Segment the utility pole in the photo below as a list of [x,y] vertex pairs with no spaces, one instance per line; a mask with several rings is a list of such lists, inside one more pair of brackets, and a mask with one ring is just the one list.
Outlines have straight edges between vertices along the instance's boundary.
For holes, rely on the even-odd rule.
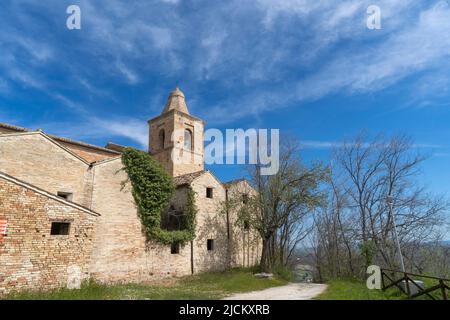
[[401,250],[399,239],[396,226],[395,219],[393,212],[394,199],[393,198],[390,194],[387,198],[387,202],[389,207],[390,214],[392,217],[393,226],[394,230],[394,234],[396,239],[397,246],[401,264],[402,270],[404,274],[405,272],[405,267],[403,257]]

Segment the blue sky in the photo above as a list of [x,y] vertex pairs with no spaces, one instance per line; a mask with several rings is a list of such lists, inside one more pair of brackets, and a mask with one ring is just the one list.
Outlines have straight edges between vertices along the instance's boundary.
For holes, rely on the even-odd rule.
[[[379,1],[269,0],[235,0],[221,1],[195,0],[150,0],[123,1],[111,0],[79,1],[49,0],[45,1],[3,0],[0,12],[0,121],[11,123],[101,145],[109,141],[146,148],[148,119],[160,113],[169,93],[178,82],[185,93],[191,113],[205,119],[207,128],[279,128],[281,133],[294,134],[304,143],[303,154],[306,160],[327,159],[331,147],[363,130],[373,135],[380,132],[408,134],[414,138],[417,148],[431,157],[424,165],[422,182],[437,192],[447,193],[450,186],[450,58],[450,7],[446,1],[388,0]],[[66,28],[66,8],[72,4],[80,5],[82,13],[82,29],[70,31]],[[382,30],[366,29],[367,6],[377,4],[382,12]],[[241,175],[240,167],[213,167],[214,172],[224,181]]]

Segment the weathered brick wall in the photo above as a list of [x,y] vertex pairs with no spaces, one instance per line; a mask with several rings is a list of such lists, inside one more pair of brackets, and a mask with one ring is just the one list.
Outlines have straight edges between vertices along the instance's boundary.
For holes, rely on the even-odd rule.
[[[95,224],[97,216],[90,214],[29,189],[0,178],[0,219],[6,219],[8,223],[8,229],[7,236],[0,241],[0,295],[13,290],[41,290],[54,288],[66,285],[68,277],[67,271],[69,267],[79,267],[83,277],[87,278],[89,274],[89,265],[91,256]],[[71,223],[69,235],[50,235],[51,221],[66,221]]]
[[47,139],[39,133],[31,133],[29,134],[7,135],[0,135],[0,171],[4,172],[34,185],[55,194],[59,191],[73,193],[73,197],[72,201],[81,204],[90,208],[90,192],[88,183],[91,178],[91,172],[88,165]]
[[[173,146],[173,142],[171,140],[171,134],[174,129],[174,124],[173,117],[169,115],[162,115],[149,121],[149,149],[152,155],[166,170],[171,175],[173,171],[173,164],[171,160],[171,151]],[[160,144],[159,137],[160,130],[164,130],[165,139],[163,149]]]
[[236,202],[240,202],[243,194],[254,195],[256,191],[244,180],[228,185],[228,197],[231,202],[236,203],[237,207],[229,211],[230,229],[231,237],[230,248],[231,267],[248,267],[258,265],[260,261],[262,241],[260,236],[255,229],[245,230],[241,221],[237,223],[238,218],[237,214],[240,205]]
[[122,170],[123,166],[120,158],[116,160],[107,162],[94,167],[95,172],[93,202],[93,209],[101,213],[98,223],[91,272],[94,278],[103,282],[132,282],[149,281],[164,277],[186,275],[191,273],[190,260],[190,244],[182,247],[179,254],[171,254],[170,246],[165,246],[152,242],[147,242],[145,233],[142,227],[131,191],[131,187],[129,183],[123,186],[122,183],[127,180],[126,173]]
[[260,263],[262,244],[261,238],[256,232],[248,231],[243,230],[241,227],[234,226],[231,231],[233,241],[230,247],[231,255],[231,267],[249,267],[257,265]]
[[[207,172],[193,181],[192,188],[196,195],[196,204],[198,209],[196,237],[194,241],[194,266],[195,272],[212,271],[225,270],[228,266],[228,244],[226,215],[223,210],[223,203],[225,199],[225,190],[220,182],[217,181],[211,173]],[[214,251],[207,251],[207,242],[208,238],[214,240]],[[206,190],[207,186],[213,188],[213,198],[211,199],[206,197]]]
[[[101,214],[97,222],[92,259],[89,263],[89,271],[94,279],[104,282],[135,282],[150,281],[164,277],[187,275],[191,274],[191,248],[194,256],[194,272],[199,272],[225,269],[229,266],[251,265],[257,263],[259,251],[257,237],[248,237],[231,225],[231,240],[227,236],[227,215],[222,211],[225,198],[225,188],[210,173],[206,173],[195,180],[193,184],[198,209],[196,238],[193,242],[193,249],[189,243],[181,248],[179,254],[171,254],[171,247],[147,241],[131,192],[131,184],[122,185],[127,178],[120,158],[105,161],[90,168],[87,164],[38,133],[0,136],[0,170],[55,194],[59,191],[73,192],[73,201],[81,204]],[[52,245],[56,245],[56,241],[46,236],[25,242],[23,248],[32,250],[36,255],[39,250],[43,257],[50,260],[54,258]],[[30,283],[30,287],[41,281],[49,281],[43,273],[30,267],[28,260],[23,260],[23,265],[28,271],[20,271],[21,283]],[[39,211],[42,203],[34,203],[35,199],[24,198],[28,212]],[[76,236],[61,240],[64,247],[70,247],[72,240],[74,245],[83,245]],[[82,257],[75,255],[64,263],[66,267],[80,259],[80,264],[84,264],[84,252]],[[185,201],[185,190],[178,189],[175,198],[179,202]],[[16,216],[18,227],[29,222],[24,216]],[[214,188],[214,199],[208,199],[205,192],[207,187]],[[214,239],[214,251],[207,251],[207,239]],[[15,253],[15,247],[3,248],[3,253]],[[58,271],[58,281],[64,278],[63,271]],[[19,264],[18,256],[13,260],[17,269]],[[55,209],[47,214],[57,215],[59,211]],[[199,127],[195,134],[203,134]],[[182,167],[189,171],[196,168]],[[62,269],[63,259],[58,268]],[[41,236],[44,229],[40,227]],[[48,251],[46,245],[51,245]],[[87,245],[86,250],[91,250]]]
[[[149,139],[149,144],[152,154],[164,167],[170,175],[175,176],[196,172],[204,169],[204,160],[203,156],[204,152],[204,126],[201,120],[174,110],[153,119],[149,123],[149,128],[150,132]],[[193,153],[184,151],[184,129],[189,129],[193,134]],[[164,149],[160,149],[159,133],[162,128],[165,132],[165,142]],[[172,161],[172,151],[174,151],[175,161]],[[174,136],[172,142],[172,134]]]
[[[120,160],[114,160],[94,167],[95,171],[93,205],[93,209],[101,213],[98,224],[91,268],[91,273],[94,278],[103,282],[132,282],[149,281],[169,276],[179,276],[191,274],[191,244],[187,244],[181,248],[179,254],[171,254],[170,247],[147,241],[132,196],[130,183],[123,186],[122,182],[127,180],[126,173],[120,169],[124,166]],[[194,264],[194,272],[214,271],[223,270],[228,267],[228,245],[226,215],[221,211],[225,197],[225,191],[222,185],[208,172],[194,181],[192,186],[196,196],[196,204],[198,209],[196,237],[193,242]],[[178,189],[174,197],[174,203],[178,208],[185,200],[185,189]],[[214,198],[210,199],[206,197],[206,187],[214,187]],[[214,239],[214,251],[207,251],[207,239]]]
[[[174,138],[174,149],[175,147],[174,155],[173,176],[177,176],[204,170],[204,126],[202,121],[196,118],[187,116],[179,112],[175,112],[173,121],[175,122],[174,127],[177,133]],[[192,145],[193,149],[192,152],[184,150],[184,129],[189,129],[192,133]]]

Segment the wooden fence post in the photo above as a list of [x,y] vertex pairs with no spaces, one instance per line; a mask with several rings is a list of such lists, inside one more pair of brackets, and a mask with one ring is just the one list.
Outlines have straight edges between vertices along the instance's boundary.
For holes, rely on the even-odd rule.
[[411,297],[411,293],[409,283],[408,279],[409,280],[407,273],[404,273],[404,279],[406,287],[406,289],[408,297]]
[[443,296],[443,300],[448,300],[448,299],[446,291],[446,286],[443,280],[441,279],[439,282],[441,286],[442,296]]

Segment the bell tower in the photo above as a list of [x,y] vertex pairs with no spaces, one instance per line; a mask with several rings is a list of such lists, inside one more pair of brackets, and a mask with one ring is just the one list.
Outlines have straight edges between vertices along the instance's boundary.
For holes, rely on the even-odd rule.
[[170,94],[162,113],[158,116],[148,121],[149,125],[149,152],[156,160],[160,162],[170,175],[174,177],[203,170],[204,170],[204,121],[196,117],[190,115],[185,100],[185,96],[178,86]]

